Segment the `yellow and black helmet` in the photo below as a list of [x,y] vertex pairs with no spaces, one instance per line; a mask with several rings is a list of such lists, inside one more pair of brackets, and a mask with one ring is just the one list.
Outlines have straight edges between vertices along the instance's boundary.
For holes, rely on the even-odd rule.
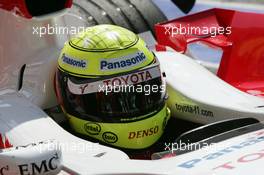
[[157,141],[161,136],[168,120],[170,116],[165,102],[166,96],[166,88],[163,76],[162,76],[159,63],[155,56],[146,46],[145,42],[132,32],[121,27],[110,25],[97,25],[99,26],[90,27],[66,43],[59,57],[55,81],[55,86],[58,100],[65,114],[68,116],[70,125],[76,132],[87,135],[100,141],[118,147],[132,149],[140,149],[149,147]]

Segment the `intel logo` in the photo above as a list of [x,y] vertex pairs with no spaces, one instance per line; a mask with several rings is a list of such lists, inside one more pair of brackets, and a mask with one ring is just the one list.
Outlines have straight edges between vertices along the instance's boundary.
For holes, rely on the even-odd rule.
[[80,60],[72,58],[69,57],[64,54],[63,54],[61,59],[62,59],[63,62],[69,65],[76,67],[82,68],[86,68],[87,66],[87,62],[83,60]]
[[95,123],[86,123],[84,126],[85,131],[89,134],[92,135],[98,135],[101,131],[101,126],[99,124]]
[[100,63],[100,69],[104,71],[111,70],[119,69],[123,69],[135,66],[145,61],[146,59],[146,57],[144,53],[142,52],[138,52],[138,53],[131,55],[126,56],[126,57],[110,59],[102,59]]

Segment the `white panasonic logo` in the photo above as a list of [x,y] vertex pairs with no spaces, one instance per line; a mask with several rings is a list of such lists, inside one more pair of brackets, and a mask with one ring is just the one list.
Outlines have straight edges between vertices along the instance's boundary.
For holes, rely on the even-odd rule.
[[133,67],[145,61],[146,61],[146,57],[144,53],[142,52],[137,52],[136,54],[132,54],[130,55],[124,56],[120,58],[106,59],[102,59],[100,63],[100,69],[104,71],[110,70],[121,69],[125,69],[131,67]]

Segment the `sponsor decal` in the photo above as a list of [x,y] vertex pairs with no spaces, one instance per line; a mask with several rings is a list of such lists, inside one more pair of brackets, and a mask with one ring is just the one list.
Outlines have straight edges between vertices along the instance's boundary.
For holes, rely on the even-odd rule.
[[264,130],[262,130],[257,132],[256,131],[255,136],[264,136]]
[[176,102],[175,107],[175,109],[180,112],[183,113],[188,113],[197,115],[201,115],[205,117],[214,117],[214,113],[213,112],[208,110],[202,109],[198,106],[197,105],[193,105],[177,104]]
[[133,67],[138,65],[145,61],[146,61],[146,57],[144,53],[142,52],[138,52],[138,53],[125,56],[124,56],[120,58],[105,59],[101,59],[100,66],[100,70],[105,71],[110,71],[118,69],[125,69]]
[[108,143],[115,143],[119,140],[118,139],[117,135],[111,132],[104,132],[102,136],[103,140]]
[[159,131],[159,126],[154,126],[156,127],[147,128],[149,129],[141,130],[137,131],[129,132],[128,137],[128,139],[135,139],[142,138],[154,135],[158,133]]
[[132,85],[136,84],[153,79],[153,78],[150,72],[148,70],[146,71],[140,72],[127,75],[113,78],[112,79],[104,80],[103,82],[105,86],[113,86],[128,85]]
[[12,147],[12,145],[8,139],[5,135],[0,134],[0,149],[8,148]]
[[80,91],[81,89],[81,94],[84,94],[86,88],[88,88],[89,84],[88,82],[87,84],[83,84],[85,85],[79,87]]
[[93,122],[89,123],[86,123],[84,126],[85,131],[89,134],[92,135],[98,135],[101,131],[101,126],[99,124],[95,123],[91,123]]
[[58,162],[56,162],[60,159],[58,154],[56,153],[55,155],[48,160],[43,160],[39,163],[33,162],[29,164],[24,164],[18,165],[19,171],[21,175],[31,175],[44,174],[48,174],[60,167],[58,167]]
[[67,54],[63,54],[61,58],[63,62],[64,63],[70,65],[74,67],[82,68],[86,68],[87,66],[87,62],[86,60],[82,60],[74,58],[72,58],[68,56],[65,55]]
[[240,157],[236,160],[234,161],[230,161],[225,163],[221,165],[216,167],[217,168],[213,168],[213,170],[231,170],[235,169],[239,166],[242,166],[242,164],[246,164],[249,163],[254,162],[256,161],[264,158],[264,150],[259,150],[261,151],[257,151],[253,153],[244,155]]
[[155,66],[155,67],[144,70],[138,72],[132,73],[125,75],[103,80],[89,83],[81,84],[76,84],[69,79],[68,80],[67,84],[70,92],[77,95],[93,93],[98,92],[105,92],[108,88],[115,87],[126,86],[138,84],[144,82],[157,78],[161,76],[159,66]]
[[[215,160],[224,156],[226,156],[234,152],[245,148],[251,146],[255,145],[259,143],[264,142],[264,136],[260,137],[252,137],[238,144],[227,147],[223,149],[209,154],[201,157],[190,160],[189,160],[177,166],[182,168],[189,169],[190,169],[195,167],[202,163],[207,163],[204,161],[210,161]],[[226,168],[228,165],[228,163],[221,166],[221,167],[225,166]]]
[[5,172],[9,171],[9,166],[7,165],[1,168],[0,169],[0,175],[5,175]]

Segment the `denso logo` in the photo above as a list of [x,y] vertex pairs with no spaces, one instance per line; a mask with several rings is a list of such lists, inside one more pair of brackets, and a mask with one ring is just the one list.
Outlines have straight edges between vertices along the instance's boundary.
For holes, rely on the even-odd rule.
[[63,62],[69,65],[76,67],[82,68],[86,68],[87,66],[87,62],[84,60],[79,60],[72,58],[69,57],[64,54],[63,54],[61,59],[62,59]]
[[90,134],[91,135],[98,135],[101,131],[101,126],[99,124],[95,123],[88,123],[86,124],[85,124],[84,128],[86,132]]
[[129,139],[134,139],[146,137],[151,136],[158,133],[159,131],[159,126],[156,126],[145,130],[141,130],[132,132],[129,132],[128,140]]
[[102,59],[100,65],[100,69],[104,71],[111,70],[119,69],[123,69],[136,66],[137,65],[145,61],[146,59],[146,57],[144,53],[142,52],[138,52],[138,53],[131,55],[125,56],[125,57],[110,59]]
[[119,140],[118,139],[117,135],[111,132],[105,132],[105,134],[104,132],[102,136],[104,140],[105,141],[108,143],[115,143]]

